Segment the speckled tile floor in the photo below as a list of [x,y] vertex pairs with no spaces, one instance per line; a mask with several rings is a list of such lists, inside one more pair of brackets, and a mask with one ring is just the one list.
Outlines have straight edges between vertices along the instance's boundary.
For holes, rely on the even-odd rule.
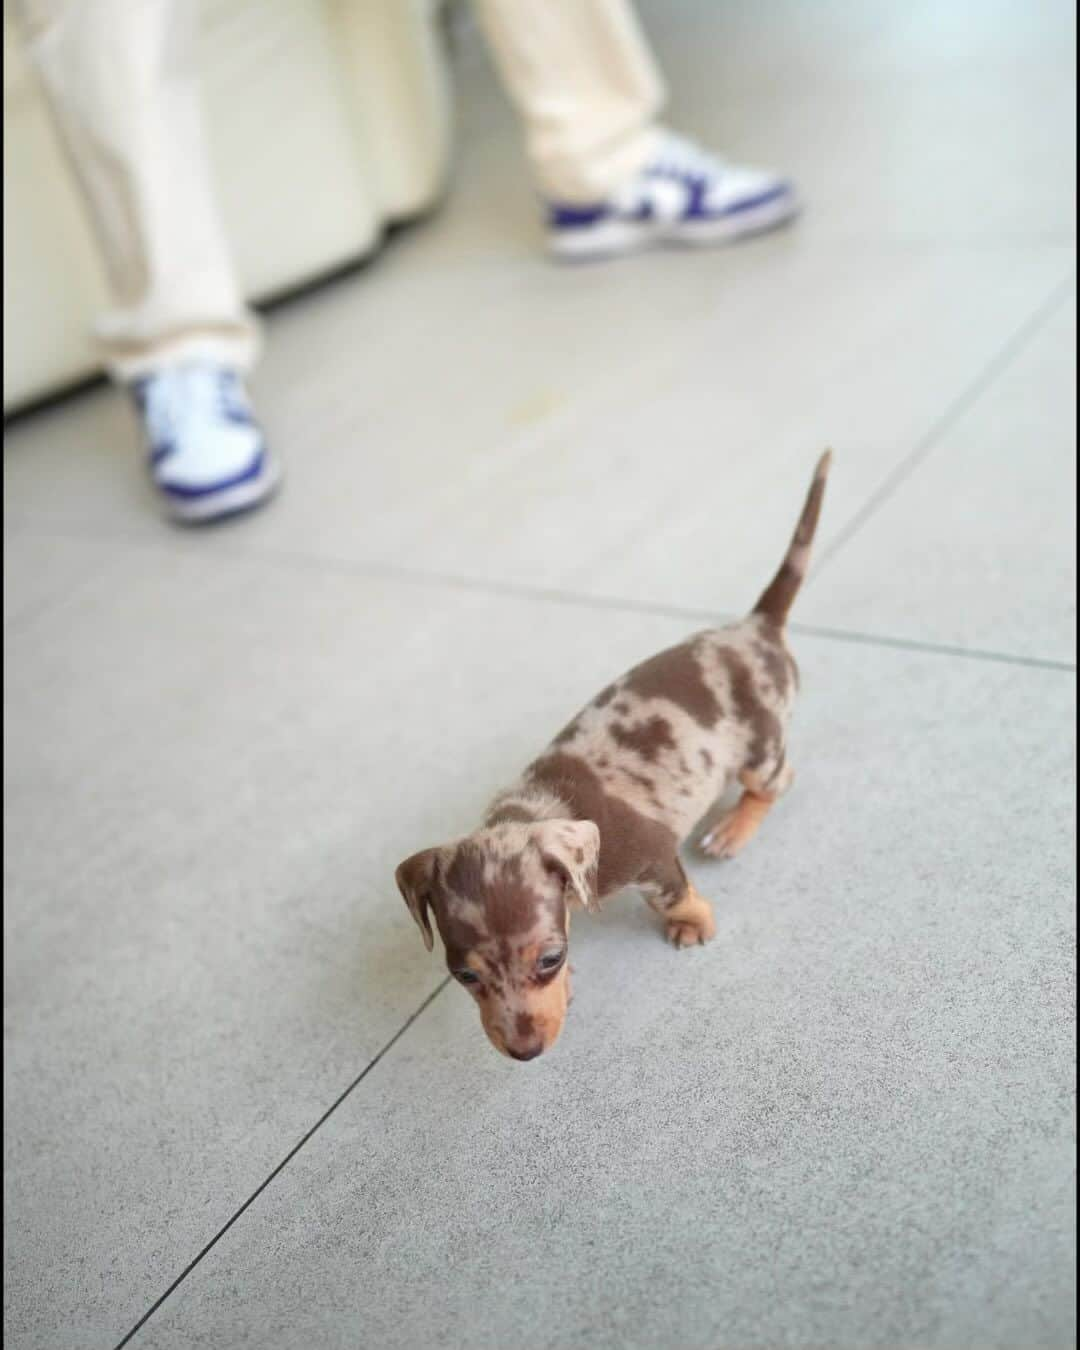
[[[655,255],[571,273],[545,263],[512,119],[472,38],[460,52],[460,168],[442,216],[401,236],[374,267],[276,311],[253,393],[290,469],[286,493],[261,516],[203,536],[174,532],[155,518],[123,399],[101,388],[9,426],[5,446],[5,1333],[13,1348],[155,1346],[563,1348],[920,1347],[1027,1350],[1075,1345],[1075,603],[1074,19],[1067,4],[652,3],[642,11],[674,90],[672,121],[741,156],[791,167],[811,204],[798,228],[725,253]],[[716,898],[719,940],[703,952],[670,952],[632,896],[575,925],[576,1002],[559,1047],[528,1067],[501,1061],[421,943],[391,881],[400,856],[471,826],[485,801],[608,676],[706,620],[747,605],[780,553],[822,444],[837,449],[815,574],[795,614],[805,689],[794,732],[799,784],[744,857],[724,867],[691,863],[699,887]]]

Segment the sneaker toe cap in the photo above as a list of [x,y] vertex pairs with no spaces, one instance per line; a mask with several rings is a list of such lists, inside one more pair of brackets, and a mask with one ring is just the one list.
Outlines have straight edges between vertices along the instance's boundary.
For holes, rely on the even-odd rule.
[[154,465],[153,474],[158,486],[167,491],[187,494],[212,491],[258,471],[260,459],[264,450],[262,435],[253,425],[243,426],[230,425],[215,428],[214,434],[196,443],[178,446]]

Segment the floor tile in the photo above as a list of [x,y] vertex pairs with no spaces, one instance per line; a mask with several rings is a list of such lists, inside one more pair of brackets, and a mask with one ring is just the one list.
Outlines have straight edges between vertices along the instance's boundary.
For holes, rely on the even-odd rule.
[[5,631],[19,627],[53,605],[70,600],[77,595],[79,588],[115,555],[115,549],[99,540],[20,530],[13,527],[4,530],[4,617]]
[[[719,938],[708,950],[680,954],[665,948],[645,907],[628,896],[574,927],[575,1002],[560,1044],[529,1067],[503,1061],[486,1045],[466,997],[449,987],[138,1335],[136,1346],[297,1345],[540,1347],[788,1346],[1066,1347],[1075,1333],[1073,1025],[1072,765],[1060,728],[1074,707],[1070,681],[1060,674],[807,641],[800,644],[807,686],[797,736],[798,785],[737,863],[693,867],[698,886],[717,899]],[[563,634],[554,612],[543,625],[553,641]],[[618,635],[624,622],[608,615],[597,626]]]
[[1074,298],[1064,304],[849,542],[824,566],[799,609],[800,620],[1066,662],[1076,659],[1076,311]]
[[[639,379],[631,400],[623,388],[586,411],[552,419],[453,495],[411,505],[419,526],[407,560],[432,569],[730,614],[748,606],[777,566],[789,539],[815,460],[826,445],[833,445],[837,459],[821,533],[824,544],[854,518],[901,459],[1043,305],[1067,273],[1070,259],[1055,253],[1020,259],[909,257],[885,267],[879,258],[849,259],[835,270],[803,256],[779,262],[694,324],[692,337],[665,364]],[[782,370],[784,397],[772,392]],[[761,308],[779,319],[762,323]],[[320,546],[331,547],[328,528]]]
[[[843,529],[951,402],[964,392],[1061,283],[1072,261],[1067,249],[950,255],[907,251],[888,259],[802,252],[793,237],[768,241],[736,269],[730,256],[716,259],[710,292],[684,257],[641,259],[638,273],[590,272],[585,283],[528,267],[513,280],[517,299],[475,323],[468,349],[455,344],[453,314],[469,302],[463,277],[372,283],[362,315],[355,304],[359,279],[279,317],[263,375],[263,414],[287,450],[288,490],[266,513],[202,537],[203,548],[334,558],[730,612],[749,604],[782,555],[815,458],[826,443],[838,450],[822,541]],[[150,538],[163,530],[135,459],[121,470],[114,431],[127,423],[117,395],[100,394],[81,411],[67,407],[22,427],[7,466],[8,511],[29,522]],[[439,316],[418,339],[410,319],[427,295]],[[368,349],[377,352],[358,375],[350,352]],[[784,397],[773,393],[782,370]]]
[[162,523],[143,464],[136,423],[125,395],[112,387],[97,386],[54,405],[19,416],[5,431],[3,469],[5,524],[49,530],[55,535],[57,525],[81,539],[96,534],[113,538],[127,531],[161,534]]
[[812,234],[840,241],[929,240],[980,243],[1025,239],[1075,239],[1075,120],[1072,116],[1076,9],[1063,1],[1028,6],[1009,0],[975,9],[923,0],[908,6],[863,5],[851,0],[808,7],[791,0],[765,6],[647,5],[643,12],[671,74],[673,122],[736,156],[786,167],[802,185],[810,205],[806,223]]
[[[186,536],[173,548],[128,548],[83,587],[77,604],[43,614],[8,643],[5,697],[5,1007],[7,1330],[13,1346],[104,1344],[122,1334],[303,1134],[442,977],[420,943],[392,882],[395,863],[426,841],[465,829],[501,780],[509,778],[607,675],[614,652],[582,610],[561,614],[557,646],[520,604],[202,555]],[[489,658],[493,645],[506,646],[496,671]],[[574,650],[574,669],[551,654]]]
[[[1065,661],[1075,654],[1067,503],[1075,495],[1074,304],[1060,298],[1075,265],[1075,11],[1062,0],[957,5],[643,0],[642,13],[671,83],[670,122],[737,156],[790,168],[808,201],[797,227],[728,252],[650,254],[606,268],[549,265],[516,125],[468,20],[458,49],[460,150],[452,195],[439,214],[399,233],[376,264],[274,311],[253,393],[289,476],[283,496],[259,516],[201,533],[161,523],[125,396],[104,387],[5,428],[5,1334],[16,1350],[115,1344],[440,984],[442,964],[425,952],[391,881],[400,856],[470,826],[486,799],[611,675],[687,627],[648,608],[728,613],[746,608],[778,561],[821,447],[837,449],[820,542],[846,541],[807,588],[795,617],[809,624]],[[134,1339],[135,1346],[607,1346],[1064,1347],[1074,1343],[1074,693],[1062,672],[803,639],[796,789],[743,860],[694,875],[718,900],[721,937],[707,952],[669,953],[636,900],[575,926],[576,1005],[557,1052],[528,1067],[499,1061],[455,988],[436,999]],[[927,456],[882,499],[920,446]]]
[[[1070,7],[999,5],[974,18],[925,3],[901,11],[844,2],[822,6],[811,20],[799,6],[646,5],[643,18],[672,74],[674,119],[710,139],[793,167],[806,182],[809,210],[796,229],[728,252],[644,257],[601,268],[556,269],[542,258],[535,206],[512,116],[472,33],[459,51],[462,146],[455,190],[444,212],[407,232],[373,267],[275,313],[254,392],[289,473],[288,491],[272,511],[228,533],[227,545],[399,562],[402,540],[413,566],[511,576],[532,583],[616,587],[653,602],[740,608],[790,518],[784,489],[825,440],[845,455],[825,529],[841,528],[941,411],[960,396],[1074,265],[1070,126],[1055,100],[1071,96]],[[149,534],[160,529],[138,459],[132,422],[120,399],[104,393],[20,428],[5,473],[10,512],[100,531]]]

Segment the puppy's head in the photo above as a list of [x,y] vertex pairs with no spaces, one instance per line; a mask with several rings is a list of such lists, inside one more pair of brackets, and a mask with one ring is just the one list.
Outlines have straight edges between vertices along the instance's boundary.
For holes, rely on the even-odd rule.
[[531,824],[509,823],[487,827],[453,844],[424,850],[398,865],[396,881],[430,951],[433,946],[431,914],[443,939],[448,969],[477,1002],[485,1032],[499,1051],[515,1059],[530,1060],[552,1046],[561,1031],[569,996],[567,952],[570,905],[576,903],[589,908],[595,904],[599,833],[593,822],[554,820]]

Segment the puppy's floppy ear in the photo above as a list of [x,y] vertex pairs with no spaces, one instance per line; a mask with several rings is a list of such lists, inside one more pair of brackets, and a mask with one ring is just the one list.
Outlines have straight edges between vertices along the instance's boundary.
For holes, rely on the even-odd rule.
[[559,873],[575,899],[586,909],[595,909],[598,903],[597,880],[600,840],[598,827],[590,821],[553,820],[541,822],[535,829],[534,837],[546,866]]
[[395,879],[399,889],[414,919],[421,931],[427,951],[433,950],[434,942],[428,908],[433,905],[436,881],[436,872],[439,852],[438,848],[429,848],[406,859],[396,868]]

